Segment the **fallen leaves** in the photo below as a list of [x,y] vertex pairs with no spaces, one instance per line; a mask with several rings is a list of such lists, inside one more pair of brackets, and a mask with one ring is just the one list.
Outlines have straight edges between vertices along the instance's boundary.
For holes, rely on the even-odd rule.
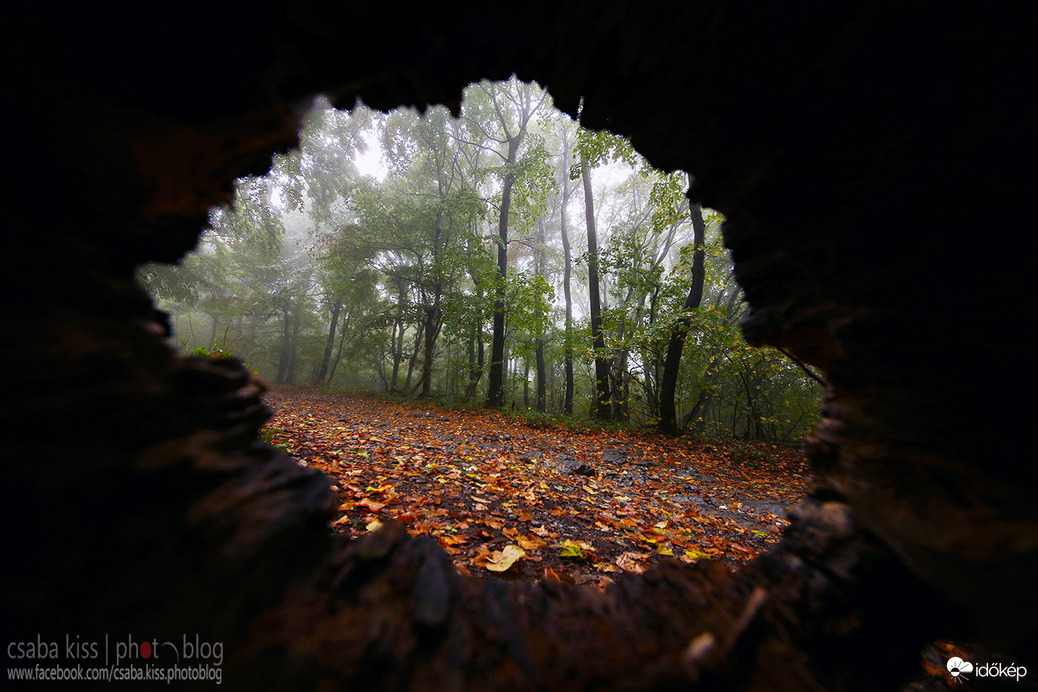
[[583,560],[588,559],[584,551],[593,551],[594,547],[588,543],[583,541],[578,541],[567,539],[560,544],[560,548],[559,557],[568,558],[575,558]]
[[498,551],[488,551],[485,546],[481,546],[482,552],[477,552],[477,556],[473,562],[478,566],[483,567],[492,572],[503,572],[507,570],[518,560],[526,555],[525,550],[517,545],[509,545]]
[[640,573],[644,572],[645,568],[645,561],[651,557],[651,553],[641,554],[630,552],[623,552],[616,560],[616,564],[622,569],[627,572]]
[[[269,440],[304,464],[328,473],[340,502],[333,528],[352,537],[364,534],[392,518],[404,524],[409,532],[434,537],[464,573],[476,570],[504,577],[606,585],[617,572],[640,573],[661,559],[718,559],[734,564],[750,560],[776,542],[786,520],[769,512],[793,505],[804,492],[810,477],[803,459],[793,450],[768,447],[771,458],[748,477],[744,469],[734,472],[722,445],[701,445],[624,431],[602,433],[530,428],[496,411],[428,408],[380,402],[374,399],[276,389],[268,394],[268,402],[278,406],[267,428]],[[564,456],[598,469],[596,476],[566,475],[548,465],[553,456]],[[610,459],[605,450],[622,450]]]

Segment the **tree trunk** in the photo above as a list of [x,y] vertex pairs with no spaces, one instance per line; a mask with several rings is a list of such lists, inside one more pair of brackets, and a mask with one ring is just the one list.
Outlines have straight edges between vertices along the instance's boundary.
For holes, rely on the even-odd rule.
[[408,360],[408,367],[404,385],[402,391],[409,396],[413,394],[411,387],[411,383],[418,356],[423,340],[425,325],[424,321],[418,323],[418,327],[415,334],[412,350]]
[[568,129],[563,133],[563,168],[562,183],[563,187],[562,202],[560,213],[560,231],[564,254],[564,269],[563,288],[565,301],[564,354],[565,389],[563,404],[563,412],[568,415],[573,413],[574,378],[573,361],[572,306],[571,284],[572,264],[571,250],[568,233],[568,206],[570,195],[569,161],[570,149],[568,138]]
[[524,358],[523,387],[523,405],[524,409],[530,409],[530,397],[529,376],[530,366],[529,361]]
[[680,363],[686,337],[692,323],[687,313],[698,308],[702,302],[705,272],[705,224],[702,217],[702,209],[700,204],[692,204],[689,209],[693,225],[695,249],[693,257],[692,278],[688,295],[682,309],[683,313],[673,328],[667,350],[659,392],[660,418],[659,428],[667,434],[681,434],[676,421],[675,398]]
[[[328,378],[329,383],[333,380],[343,352],[345,342],[348,334],[350,323],[350,315],[347,313],[343,322],[342,328],[340,332],[338,345],[335,356],[332,362]],[[384,368],[381,370],[384,372]]]
[[427,309],[424,330],[424,351],[421,381],[421,397],[431,397],[431,384],[436,342],[442,325],[442,312],[439,306],[439,297],[437,297],[435,305]]
[[[498,273],[494,305],[491,359],[488,380],[487,406],[500,409],[505,403],[504,378],[505,297],[508,263],[507,251],[509,236],[508,230],[511,193],[514,182],[514,173],[509,169],[504,178],[498,226]],[[508,139],[508,151],[506,165],[514,164],[521,141],[521,135]]]
[[288,374],[291,357],[290,349],[292,340],[291,334],[292,330],[292,316],[289,304],[286,302],[282,307],[282,341],[279,353],[279,359],[277,372],[275,382],[278,384],[284,384],[288,382]]
[[325,346],[319,371],[314,379],[315,383],[323,383],[326,379],[330,379],[328,374],[332,351],[334,346],[337,326],[343,302],[343,298],[337,298],[334,303],[332,309],[329,331]]
[[[538,331],[536,338],[535,354],[536,374],[536,410],[542,412],[546,411],[546,376],[544,348],[545,350],[544,318],[539,299],[535,311],[535,319]],[[538,236],[535,254],[535,272],[538,277],[545,279],[547,261],[545,245],[546,241],[546,235],[544,219],[538,218]]]
[[392,373],[390,381],[390,391],[396,391],[398,384],[400,366],[403,359],[403,346],[404,326],[399,320],[393,321],[393,327],[391,335],[391,353],[393,361]]
[[594,209],[590,173],[590,169],[582,153],[581,170],[585,204],[585,213],[587,226],[590,316],[595,360],[595,392],[592,405],[592,417],[608,420],[611,416],[611,404],[609,380],[610,374],[609,360],[606,356],[603,325],[601,315],[600,284],[598,266],[597,231],[595,225]]

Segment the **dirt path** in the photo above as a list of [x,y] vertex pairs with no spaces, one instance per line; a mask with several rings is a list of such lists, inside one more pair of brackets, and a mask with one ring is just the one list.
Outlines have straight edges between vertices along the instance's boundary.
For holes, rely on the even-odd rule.
[[267,426],[269,439],[304,464],[330,475],[342,504],[333,528],[351,536],[362,535],[390,517],[403,522],[412,533],[436,537],[463,573],[496,574],[509,579],[547,579],[604,585],[619,571],[637,572],[668,556],[689,562],[708,557],[735,564],[750,560],[773,545],[786,522],[783,513],[806,492],[811,473],[797,450],[754,443],[697,443],[626,431],[576,431],[562,427],[533,428],[522,419],[493,411],[445,409],[434,405],[387,403],[371,398],[276,388],[264,397],[276,414]]

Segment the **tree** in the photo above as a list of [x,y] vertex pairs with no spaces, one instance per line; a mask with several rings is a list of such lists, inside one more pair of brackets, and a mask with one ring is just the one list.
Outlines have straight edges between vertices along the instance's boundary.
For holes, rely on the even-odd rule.
[[562,191],[562,199],[560,207],[560,232],[564,255],[564,272],[563,285],[565,301],[565,337],[564,358],[565,388],[563,410],[566,414],[573,414],[574,375],[573,368],[573,325],[571,280],[572,274],[572,258],[568,230],[568,209],[570,194],[570,165],[571,145],[569,139],[569,128],[564,127],[562,134],[562,148],[561,157],[562,173],[561,177]]
[[605,344],[602,324],[597,237],[597,230],[595,225],[593,195],[591,186],[590,167],[586,153],[582,150],[580,161],[580,172],[584,195],[588,250],[588,285],[590,305],[590,319],[593,342],[595,369],[595,393],[592,405],[592,415],[597,418],[610,419],[609,361],[605,353]]
[[676,422],[675,395],[681,356],[684,349],[685,339],[692,324],[691,313],[700,307],[703,297],[705,274],[704,261],[705,225],[700,204],[691,204],[689,211],[694,230],[694,249],[690,288],[682,308],[681,315],[672,328],[665,359],[659,393],[660,420],[659,426],[662,431],[676,435],[680,430]]
[[482,98],[477,102],[467,101],[462,114],[489,144],[484,146],[491,149],[502,162],[497,170],[502,183],[498,218],[497,263],[498,272],[493,313],[492,347],[488,385],[487,405],[496,408],[503,406],[505,398],[504,379],[505,307],[506,284],[508,276],[508,246],[512,190],[517,178],[520,149],[525,139],[531,119],[547,98],[547,93],[532,84],[522,83],[513,77],[510,81],[497,83],[483,81],[468,91],[478,90]]
[[602,318],[602,307],[600,293],[598,245],[598,236],[595,223],[594,204],[590,172],[592,167],[604,161],[619,158],[631,161],[633,157],[633,150],[628,142],[607,132],[596,133],[581,129],[578,136],[577,148],[579,153],[578,172],[583,186],[588,245],[588,282],[591,330],[593,342],[595,369],[595,387],[591,413],[595,418],[606,419],[611,418],[610,375],[610,365],[606,350]]

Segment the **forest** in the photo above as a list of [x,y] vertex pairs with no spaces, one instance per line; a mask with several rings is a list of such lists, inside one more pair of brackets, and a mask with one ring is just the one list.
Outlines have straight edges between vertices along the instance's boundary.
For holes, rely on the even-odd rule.
[[[670,8],[627,2],[407,8],[379,3],[288,3],[281,9],[171,7],[164,15],[22,8],[5,25],[18,188],[7,200],[10,334],[5,341],[7,438],[3,483],[8,566],[1,608],[9,686],[28,689],[58,671],[113,670],[78,653],[93,642],[137,644],[134,672],[213,671],[232,689],[873,691],[1032,688],[1038,644],[1038,469],[1029,407],[997,405],[1030,390],[1031,340],[1006,326],[1034,311],[1028,245],[1037,107],[1025,84],[1038,59],[1030,5],[1003,10],[926,4],[689,2]],[[73,643],[34,661],[11,656],[30,642]],[[188,640],[222,647],[219,662],[187,655]],[[977,221],[998,215],[992,241],[977,243]]]
[[195,355],[234,356],[274,385],[317,385],[327,390],[389,394],[400,399],[423,398],[516,411],[533,421],[570,415],[658,428],[666,433],[795,444],[817,421],[822,377],[787,352],[747,345],[738,326],[746,307],[721,235],[721,213],[688,202],[689,174],[654,170],[625,138],[586,129],[554,107],[547,91],[514,78],[507,81],[474,83],[464,91],[458,119],[442,106],[379,113],[362,105],[345,112],[319,100],[306,119],[298,148],[276,158],[268,175],[237,180],[233,205],[213,209],[198,248],[177,266],[148,264],[139,277],[172,321],[174,347]]

